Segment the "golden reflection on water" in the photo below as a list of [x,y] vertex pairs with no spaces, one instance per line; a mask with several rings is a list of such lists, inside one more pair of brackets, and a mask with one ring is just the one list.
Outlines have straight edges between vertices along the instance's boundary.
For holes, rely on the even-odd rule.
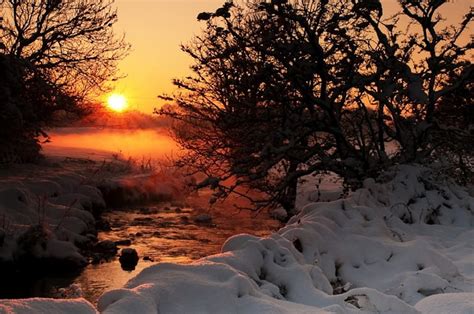
[[[208,207],[209,191],[191,197],[180,207],[174,207],[169,204],[155,204],[145,209],[152,209],[152,212],[144,213],[142,208],[127,208],[107,212],[103,216],[110,223],[112,230],[99,233],[99,239],[112,241],[131,240],[131,247],[137,250],[140,260],[134,271],[123,271],[117,259],[100,264],[87,266],[81,274],[73,282],[79,285],[86,299],[95,303],[104,291],[120,288],[145,268],[154,264],[163,262],[182,263],[189,263],[209,255],[219,253],[222,245],[228,237],[241,233],[247,233],[259,236],[265,236],[278,229],[281,225],[263,212],[257,219],[252,212],[237,212],[232,203],[243,201],[232,198],[227,202],[215,206],[211,211]],[[47,155],[85,157],[99,160],[110,157],[114,153],[120,153],[125,158],[131,157],[135,159],[148,158],[155,160],[176,156],[179,152],[177,145],[166,133],[152,130],[101,129],[95,128],[62,128],[50,132],[52,142],[47,144],[44,149]],[[213,223],[207,224],[196,223],[193,218],[200,214],[211,214]],[[143,260],[145,256],[153,261]]]
[[[107,213],[103,216],[111,224],[111,230],[99,233],[100,240],[106,240],[117,241],[131,239],[130,247],[136,249],[140,257],[140,261],[134,271],[130,272],[122,270],[119,263],[116,259],[111,262],[97,265],[89,265],[81,275],[74,282],[80,285],[86,299],[95,303],[104,291],[121,288],[132,278],[145,268],[154,264],[166,262],[185,264],[190,263],[206,256],[219,253],[222,245],[228,237],[241,233],[252,234],[258,236],[266,236],[280,228],[280,223],[270,218],[267,213],[262,213],[257,217],[252,213],[245,211],[239,212],[229,203],[220,205],[211,210],[198,206],[204,202],[205,194],[188,199],[188,207],[176,207],[169,204],[158,204],[147,208],[148,213],[143,213],[141,208],[116,210]],[[202,224],[194,222],[194,217],[201,214],[208,214],[212,216],[212,222]],[[149,257],[154,262],[142,260],[145,256]]]

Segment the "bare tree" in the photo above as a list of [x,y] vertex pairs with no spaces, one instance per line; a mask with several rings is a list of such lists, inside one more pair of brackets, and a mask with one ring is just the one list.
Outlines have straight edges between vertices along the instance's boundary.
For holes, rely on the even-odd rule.
[[[354,1],[332,0],[259,1],[255,0],[238,5],[229,2],[214,12],[201,13],[197,18],[206,21],[206,33],[196,37],[192,43],[182,49],[195,59],[194,76],[174,82],[181,91],[167,98],[176,104],[175,108],[159,111],[176,119],[175,136],[188,153],[178,162],[197,173],[201,172],[209,177],[198,186],[209,186],[215,190],[216,200],[234,192],[251,199],[245,188],[264,192],[263,198],[252,198],[257,208],[281,205],[292,215],[298,180],[305,175],[330,171],[337,173],[350,182],[356,182],[398,162],[420,161],[432,152],[428,135],[435,124],[433,112],[441,97],[462,84],[472,71],[472,66],[465,55],[473,47],[469,44],[461,46],[458,40],[471,21],[473,15],[467,14],[460,26],[438,30],[436,12],[445,1],[400,1],[404,10],[384,21],[382,2],[375,0]],[[397,21],[402,16],[410,21],[411,29],[403,33],[396,27]],[[387,153],[386,146],[391,140],[402,147],[396,154]],[[460,79],[449,84],[447,78],[455,72]],[[415,11],[421,5],[422,12]]]
[[123,58],[128,53],[128,45],[123,38],[117,38],[114,33],[112,27],[117,20],[116,11],[113,7],[113,0],[4,0],[2,6],[3,26],[0,30],[0,37],[5,47],[6,53],[14,56],[27,62],[46,75],[52,83],[70,93],[83,95],[104,87],[104,83],[116,78],[117,61]]
[[[354,8],[363,19],[374,39],[365,43],[363,58],[368,60],[366,66],[368,70],[360,75],[363,91],[377,107],[379,128],[402,147],[397,162],[403,162],[421,160],[430,154],[432,147],[429,138],[432,129],[440,127],[435,118],[436,109],[442,97],[463,86],[472,75],[474,67],[471,62],[473,43],[472,38],[463,44],[460,38],[465,33],[473,18],[473,8],[466,14],[458,26],[450,25],[443,25],[444,21],[438,10],[449,1],[445,0],[398,0],[402,11],[387,20],[382,20],[382,6],[370,5],[379,1],[360,1],[353,0]],[[404,30],[397,26],[400,19],[408,20],[408,25]],[[381,151],[385,144],[381,137],[378,146]]]
[[[117,78],[117,62],[127,54],[129,46],[122,38],[115,36],[112,27],[117,20],[117,16],[111,0],[2,0],[0,4],[0,72],[1,78],[0,99],[2,103],[0,110],[0,158],[10,161],[30,161],[38,156],[40,135],[47,136],[44,130],[52,125],[58,118],[63,119],[70,116],[79,117],[87,111],[87,99],[95,93],[103,91],[107,88],[107,83]],[[24,151],[30,151],[25,156]]]

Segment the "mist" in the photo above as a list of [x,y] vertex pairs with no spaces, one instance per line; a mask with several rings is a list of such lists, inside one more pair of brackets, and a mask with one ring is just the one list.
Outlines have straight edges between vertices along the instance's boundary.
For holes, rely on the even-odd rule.
[[73,147],[76,149],[82,149],[109,152],[113,154],[118,154],[123,158],[142,159],[140,158],[162,159],[171,158],[180,152],[178,146],[165,131],[158,129],[154,130],[148,129],[113,129],[91,128],[59,128],[49,132],[51,142],[44,146],[45,153],[49,150],[67,150]]

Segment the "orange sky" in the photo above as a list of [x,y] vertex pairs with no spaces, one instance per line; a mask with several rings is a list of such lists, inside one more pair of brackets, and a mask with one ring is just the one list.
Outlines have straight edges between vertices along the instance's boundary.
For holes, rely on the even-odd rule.
[[[125,33],[128,42],[132,44],[132,50],[129,56],[120,63],[120,71],[128,76],[117,83],[115,91],[124,94],[128,99],[130,107],[150,114],[154,108],[162,104],[156,96],[162,93],[169,93],[173,91],[171,80],[175,78],[180,78],[190,73],[189,66],[192,60],[180,51],[179,44],[188,42],[195,34],[199,33],[203,25],[196,20],[197,14],[203,11],[213,11],[225,2],[225,0],[116,0],[119,18],[116,28],[118,33]],[[447,5],[445,14],[449,21],[456,20],[469,9],[469,5],[474,5],[474,0],[456,0],[451,4]],[[382,0],[386,11],[394,11],[397,0]]]
[[225,0],[116,0],[119,17],[119,21],[116,26],[117,33],[125,33],[127,41],[132,44],[132,50],[129,56],[120,63],[120,71],[128,76],[117,83],[116,92],[124,94],[128,99],[130,107],[150,114],[153,109],[161,104],[157,98],[160,93],[173,91],[171,80],[189,74],[190,58],[180,51],[179,45],[188,41],[200,31],[201,25],[197,22],[196,17],[199,12],[209,10],[214,10],[222,4]]

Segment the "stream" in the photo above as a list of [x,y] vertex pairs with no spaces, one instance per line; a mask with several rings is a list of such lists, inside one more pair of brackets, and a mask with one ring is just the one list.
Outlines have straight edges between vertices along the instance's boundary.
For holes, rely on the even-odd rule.
[[[209,195],[204,192],[189,198],[183,204],[157,203],[142,207],[113,208],[103,213],[102,218],[110,224],[110,230],[98,232],[98,241],[109,240],[116,241],[131,240],[130,246],[119,246],[119,255],[122,248],[129,247],[137,250],[140,259],[134,271],[123,271],[117,257],[101,264],[90,264],[77,274],[47,275],[38,275],[34,269],[27,274],[13,273],[0,279],[0,298],[59,297],[83,297],[95,304],[102,293],[111,289],[121,288],[130,279],[138,274],[143,269],[159,262],[189,263],[205,256],[218,253],[222,245],[228,237],[236,234],[247,233],[259,236],[269,235],[281,226],[279,222],[270,218],[264,211],[257,216],[247,211],[237,212],[232,203],[218,204],[210,211],[206,210]],[[151,157],[158,160],[172,157],[178,148],[169,136],[156,130],[142,130],[87,128],[63,128],[51,130],[52,142],[43,147],[44,153],[51,156],[83,158],[92,159],[100,161],[110,157],[112,152],[119,153],[125,159],[130,157],[136,160]],[[209,222],[196,222],[195,218],[200,215],[210,215],[213,219]]]
[[140,259],[134,271],[126,271],[122,269],[117,257],[99,264],[90,264],[78,274],[70,274],[59,276],[43,276],[35,278],[27,275],[12,274],[12,278],[3,278],[0,287],[0,297],[5,298],[50,297],[83,297],[95,304],[102,293],[111,289],[121,288],[130,279],[138,274],[142,269],[160,262],[189,263],[208,255],[219,253],[222,245],[228,237],[241,233],[247,233],[259,236],[269,235],[280,227],[280,223],[263,212],[256,217],[254,213],[243,211],[238,212],[232,205],[219,205],[211,210],[206,210],[203,203],[205,198],[201,196],[190,200],[187,204],[180,204],[162,203],[144,207],[131,207],[119,209],[109,210],[103,214],[103,219],[109,223],[111,228],[107,231],[100,231],[98,237],[100,241],[106,240],[117,241],[130,240],[130,245],[119,245],[119,255],[122,248],[128,247],[136,249]]

